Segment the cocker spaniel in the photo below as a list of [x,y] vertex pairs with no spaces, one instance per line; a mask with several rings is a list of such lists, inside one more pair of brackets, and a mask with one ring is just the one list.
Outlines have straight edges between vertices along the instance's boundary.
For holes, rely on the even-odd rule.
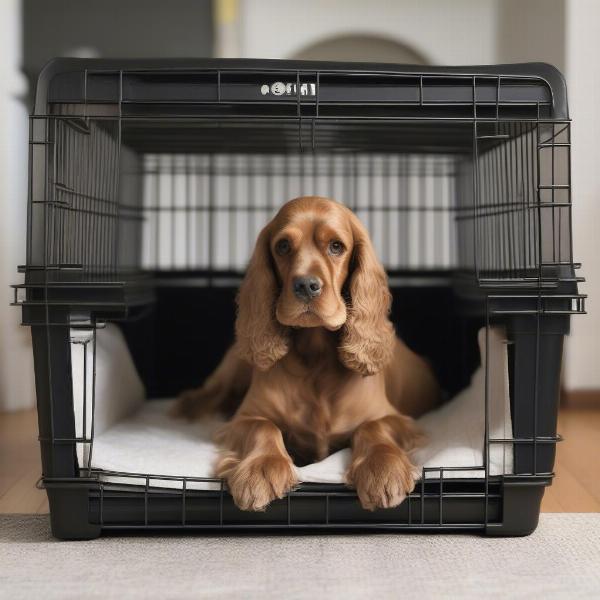
[[235,342],[203,387],[183,393],[174,411],[192,419],[215,409],[235,414],[216,435],[222,451],[214,472],[225,480],[238,508],[245,510],[263,511],[272,500],[282,497],[297,484],[294,466],[323,459],[334,451],[348,445],[352,448],[352,461],[347,473],[347,484],[354,486],[363,507],[371,510],[399,505],[413,488],[416,474],[408,454],[422,438],[413,420],[438,404],[439,388],[429,365],[397,338],[388,316],[392,299],[383,267],[378,260],[366,229],[351,210],[332,200],[316,196],[297,198],[285,204],[261,232],[239,292]]

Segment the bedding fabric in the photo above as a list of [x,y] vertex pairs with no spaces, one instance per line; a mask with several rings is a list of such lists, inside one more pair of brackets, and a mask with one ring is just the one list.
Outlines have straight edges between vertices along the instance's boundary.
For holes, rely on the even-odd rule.
[[[168,417],[168,410],[172,400],[143,401],[143,389],[120,331],[114,325],[98,331],[96,369],[96,416],[97,421],[91,463],[93,468],[116,472],[192,478],[210,478],[217,451],[211,440],[215,429],[222,423],[218,418],[191,423]],[[484,477],[483,460],[486,385],[485,376],[486,346],[489,350],[487,395],[488,396],[489,439],[512,438],[509,396],[507,352],[502,328],[491,328],[486,344],[486,329],[480,330],[478,337],[482,365],[474,372],[469,386],[440,408],[422,417],[418,422],[427,434],[428,443],[412,455],[416,464],[425,468],[424,475],[429,478],[440,478],[440,469],[465,467],[465,470],[444,471],[443,478],[470,477]],[[342,483],[350,458],[350,449],[344,449],[317,463],[297,468],[299,480],[303,482]],[[490,444],[489,473],[495,475],[512,472],[512,446],[505,444]],[[74,362],[73,385],[81,398],[84,390],[83,373],[86,372],[86,387],[93,373],[85,371],[81,357]],[[151,479],[148,485],[160,487],[182,488],[182,480]],[[188,480],[187,489],[219,489],[219,483]],[[119,477],[107,473],[102,476],[105,481],[144,484],[145,480]],[[88,456],[80,451],[80,464],[86,464]],[[75,415],[82,422],[83,412],[80,408]],[[87,392],[86,397],[89,404],[91,394]],[[91,405],[85,413],[91,414]]]

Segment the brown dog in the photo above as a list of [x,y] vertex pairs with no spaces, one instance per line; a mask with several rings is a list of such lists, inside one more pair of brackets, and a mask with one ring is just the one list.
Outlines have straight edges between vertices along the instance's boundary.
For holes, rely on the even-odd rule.
[[236,505],[243,510],[263,510],[273,499],[283,497],[297,482],[293,465],[322,459],[335,450],[351,444],[352,458],[346,481],[355,487],[363,508],[371,509],[397,506],[414,487],[415,470],[407,454],[421,438],[412,418],[421,415],[438,404],[438,385],[428,365],[397,338],[388,316],[392,302],[386,276],[363,225],[349,208],[323,197],[302,197],[286,203],[271,222],[262,230],[239,292],[235,343],[202,387],[184,393],[175,411],[192,418],[215,409],[236,413],[216,436],[223,451],[216,467],[217,476],[225,478]]

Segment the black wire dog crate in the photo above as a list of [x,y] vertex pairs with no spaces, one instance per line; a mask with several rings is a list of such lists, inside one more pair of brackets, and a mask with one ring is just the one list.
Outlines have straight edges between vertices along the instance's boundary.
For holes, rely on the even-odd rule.
[[[40,75],[30,129],[31,176],[24,283],[15,287],[15,300],[32,332],[44,485],[48,494],[54,535],[64,538],[92,538],[109,529],[288,530],[475,530],[494,535],[523,535],[536,528],[543,489],[552,481],[563,336],[568,333],[571,314],[584,312],[571,245],[570,132],[564,79],[552,66],[536,64],[449,68],[259,60],[106,61],[61,59],[51,62]],[[368,512],[361,508],[354,491],[340,484],[303,484],[261,514],[237,510],[222,481],[212,480],[218,489],[195,490],[193,477],[129,472],[107,473],[93,467],[94,415],[101,402],[93,380],[80,399],[73,391],[72,355],[76,344],[84,344],[84,360],[95,365],[97,332],[108,321],[118,322],[149,397],[168,397],[197,384],[212,370],[233,338],[234,296],[258,231],[284,201],[300,195],[326,195],[348,204],[366,224],[387,271],[394,297],[393,320],[407,344],[430,359],[444,388],[452,395],[465,386],[478,363],[477,330],[502,325],[507,349],[512,435],[493,439],[488,426],[488,373],[480,401],[487,422],[481,444],[484,459],[464,476],[449,478],[450,467],[428,468],[410,496],[398,508]],[[491,449],[500,446],[513,450],[513,472],[496,475],[488,470]]]

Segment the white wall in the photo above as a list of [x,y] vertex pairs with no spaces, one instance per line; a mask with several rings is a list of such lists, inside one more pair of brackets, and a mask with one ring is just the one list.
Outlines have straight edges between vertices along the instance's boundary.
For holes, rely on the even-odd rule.
[[30,333],[28,328],[20,326],[20,309],[8,305],[13,299],[9,284],[18,282],[17,265],[25,263],[25,241],[26,231],[28,131],[27,112],[23,99],[26,91],[25,77],[19,72],[21,45],[20,0],[0,0],[0,7],[0,410],[11,410],[30,407],[34,404],[34,387]]
[[372,34],[396,40],[416,50],[431,64],[470,64],[494,62],[496,46],[496,0],[390,0],[386,1],[368,0],[242,0],[240,4],[241,36],[240,50],[243,57],[266,58],[284,58],[294,55],[306,46],[333,35],[350,34]]
[[588,281],[580,288],[590,296],[587,303],[588,316],[572,318],[572,335],[568,340],[565,365],[565,382],[567,389],[583,389],[600,388],[600,175],[600,153],[598,144],[600,140],[600,2],[596,0],[568,0],[566,8],[566,72],[569,89],[570,112],[573,119],[572,130],[572,179],[573,201],[574,258],[583,263],[582,273]]

